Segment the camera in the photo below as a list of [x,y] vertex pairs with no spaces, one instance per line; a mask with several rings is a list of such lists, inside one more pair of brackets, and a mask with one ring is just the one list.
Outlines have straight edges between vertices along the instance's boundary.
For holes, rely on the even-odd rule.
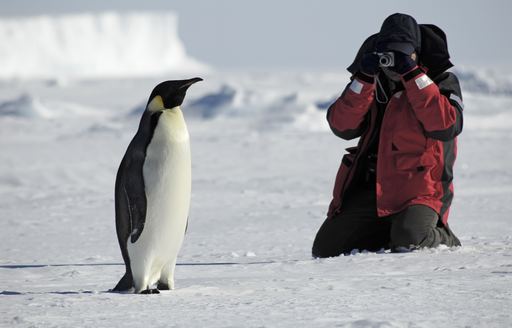
[[375,53],[379,58],[379,66],[382,67],[394,67],[395,63],[395,57],[393,52],[375,52]]

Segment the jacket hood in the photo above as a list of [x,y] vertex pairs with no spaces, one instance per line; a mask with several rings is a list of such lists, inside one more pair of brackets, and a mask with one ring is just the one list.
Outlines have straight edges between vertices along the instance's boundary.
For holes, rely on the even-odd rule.
[[[427,75],[433,79],[437,76],[453,66],[450,60],[447,44],[446,35],[440,28],[435,25],[429,24],[418,24],[420,41],[415,47],[419,57],[419,64],[427,70]],[[377,51],[377,44],[382,44],[383,38],[381,32],[372,35],[364,41],[357,54],[354,61],[347,69],[350,73],[354,74],[360,70],[362,56],[366,53]],[[389,30],[384,36],[390,36]],[[389,41],[396,41],[393,39]]]
[[415,51],[419,54],[421,47],[421,34],[420,29],[416,21],[412,16],[404,14],[396,13],[386,18],[383,23],[376,39],[376,50],[380,52],[387,51],[398,51],[410,55]]

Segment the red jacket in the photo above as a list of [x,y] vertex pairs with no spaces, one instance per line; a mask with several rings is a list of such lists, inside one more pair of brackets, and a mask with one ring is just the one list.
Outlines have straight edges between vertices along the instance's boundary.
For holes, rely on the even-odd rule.
[[[402,77],[402,83],[405,89],[390,96],[382,120],[378,147],[376,181],[377,212],[379,217],[387,216],[398,212],[413,204],[420,204],[428,206],[435,210],[446,224],[453,195],[453,169],[457,148],[456,137],[462,130],[462,98],[458,81],[454,74],[444,72],[433,81],[419,68],[417,67]],[[343,210],[343,198],[352,182],[363,157],[366,153],[371,133],[376,128],[375,123],[377,112],[375,96],[376,84],[373,79],[358,73],[353,78],[342,94],[329,108],[327,116],[330,127],[337,136],[347,140],[361,136],[357,147],[346,148],[349,153],[344,156],[336,177],[332,201],[327,215],[331,218]]]

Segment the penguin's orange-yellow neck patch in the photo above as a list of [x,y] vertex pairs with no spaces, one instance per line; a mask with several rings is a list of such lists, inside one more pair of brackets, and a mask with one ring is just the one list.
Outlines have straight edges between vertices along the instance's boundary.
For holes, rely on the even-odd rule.
[[154,97],[153,98],[147,107],[148,111],[153,112],[155,112],[160,111],[165,109],[162,97],[158,95]]

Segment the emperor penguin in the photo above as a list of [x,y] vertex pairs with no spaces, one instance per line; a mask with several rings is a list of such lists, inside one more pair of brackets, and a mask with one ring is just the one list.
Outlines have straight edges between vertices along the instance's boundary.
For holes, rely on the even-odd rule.
[[[167,81],[158,84],[152,91],[141,119],[138,130],[128,147],[118,169],[115,186],[115,208],[117,236],[127,271],[112,291],[127,291],[132,289],[136,293],[157,293],[161,290],[174,289],[174,272],[178,253],[181,247],[187,227],[191,194],[191,156],[188,130],[180,107],[184,99],[187,89],[202,78]],[[156,283],[157,289],[152,288]]]

